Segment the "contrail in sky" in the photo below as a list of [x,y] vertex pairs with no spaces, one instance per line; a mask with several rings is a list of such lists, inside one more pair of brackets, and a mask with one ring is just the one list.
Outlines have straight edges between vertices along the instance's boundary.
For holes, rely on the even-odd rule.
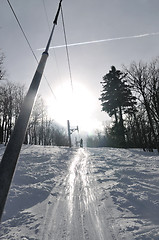
[[[159,32],[154,32],[156,33],[148,33],[137,35],[131,36],[121,37],[111,38],[99,40],[88,41],[84,42],[80,42],[69,44],[67,46],[69,47],[83,45],[98,43],[113,41],[128,39],[139,38],[141,38],[155,35],[159,35]],[[49,48],[51,49],[52,48],[54,49],[66,47],[66,45],[57,45],[59,46],[55,46]],[[36,49],[39,50],[44,50],[44,48],[39,48],[41,49]]]

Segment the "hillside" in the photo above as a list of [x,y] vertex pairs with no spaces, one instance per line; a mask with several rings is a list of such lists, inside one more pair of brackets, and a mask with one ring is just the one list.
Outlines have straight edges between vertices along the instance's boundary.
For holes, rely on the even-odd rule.
[[[10,192],[1,224],[0,239],[25,240],[59,240],[63,239],[72,240],[80,240],[84,239],[91,240],[126,240],[131,239],[142,240],[159,239],[159,219],[158,215],[159,209],[159,156],[155,153],[146,153],[138,149],[114,149],[110,148],[88,149],[81,149],[61,147],[53,147],[33,146],[23,146],[23,147]],[[1,146],[0,150],[1,156],[5,148]]]

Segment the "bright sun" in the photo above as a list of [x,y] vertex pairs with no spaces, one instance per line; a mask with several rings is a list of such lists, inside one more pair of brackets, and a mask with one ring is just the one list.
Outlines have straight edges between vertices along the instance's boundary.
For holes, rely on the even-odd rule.
[[93,114],[97,106],[97,100],[87,88],[83,85],[78,82],[76,82],[73,86],[73,92],[71,87],[69,83],[64,83],[59,86],[55,90],[56,101],[52,102],[53,101],[49,99],[47,100],[48,110],[49,116],[51,117],[61,124],[65,126],[67,122],[67,120],[70,120],[71,125],[75,126],[78,125],[81,130],[89,132],[99,127],[100,123],[93,117]]

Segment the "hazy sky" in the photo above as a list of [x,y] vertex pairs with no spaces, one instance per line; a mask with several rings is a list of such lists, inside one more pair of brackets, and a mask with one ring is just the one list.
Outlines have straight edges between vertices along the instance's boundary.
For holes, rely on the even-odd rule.
[[[107,113],[101,113],[101,109],[99,100],[101,87],[100,82],[102,78],[109,70],[112,65],[121,70],[123,64],[127,66],[133,61],[149,61],[158,56],[159,48],[159,13],[158,15],[159,4],[159,0],[81,0],[77,1],[73,0],[63,0],[62,6],[64,15],[67,38],[69,44],[107,39],[110,41],[103,41],[69,47],[69,51],[74,89],[73,104],[71,99],[70,82],[65,48],[50,49],[50,54],[45,70],[45,74],[55,94],[57,99],[54,98],[44,78],[42,80],[39,92],[46,101],[49,106],[49,111],[53,118],[63,123],[69,118],[72,123],[81,125],[81,129],[89,130],[97,127],[99,123],[108,119]],[[35,71],[37,64],[19,28],[6,0],[0,0],[0,47],[6,56],[5,63],[5,67],[7,71],[9,80],[15,82],[19,82],[26,85],[26,89],[29,86]],[[36,50],[45,47],[49,34],[49,29],[48,22],[51,27],[57,8],[59,0],[11,0],[10,1],[38,59],[39,59],[43,50]],[[64,44],[64,38],[61,17],[55,30],[51,46],[58,46]],[[45,1],[46,12],[44,8],[44,1]],[[74,109],[77,105],[77,110]]]

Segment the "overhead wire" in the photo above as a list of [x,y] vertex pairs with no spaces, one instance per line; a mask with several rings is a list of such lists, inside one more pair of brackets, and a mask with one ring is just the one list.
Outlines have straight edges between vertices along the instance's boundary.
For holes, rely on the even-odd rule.
[[48,16],[46,8],[45,1],[43,0],[43,6],[46,18],[47,24],[50,32],[51,29]]
[[[69,71],[70,80],[71,84],[72,92],[73,90],[73,85],[72,74],[70,60],[69,52],[68,47],[66,31],[64,17],[63,11],[61,6],[61,11],[62,21],[64,36],[66,51],[68,65]],[[14,9],[9,0],[7,0],[8,3],[15,18],[25,39],[28,45],[30,50],[36,61],[38,64],[38,60],[31,45],[25,32],[16,14]],[[43,1],[43,5],[47,21],[47,23],[50,30],[50,27],[47,13],[46,8],[44,1],[44,0]],[[49,88],[50,88],[50,90],[56,100],[56,97],[47,79],[45,75],[44,76],[44,77],[47,83]]]
[[[49,19],[46,6],[45,1],[46,0],[42,0],[43,4],[44,12],[45,14],[46,20],[48,27],[49,32],[51,29],[49,22]],[[55,61],[57,67],[57,71],[59,76],[60,79],[61,77],[59,67],[58,60],[57,62],[57,57],[55,51],[55,49],[53,49],[53,53]],[[53,58],[52,54],[50,52],[49,55]]]
[[64,36],[65,44],[67,59],[69,71],[70,80],[71,84],[72,91],[73,93],[73,85],[72,74],[70,60],[68,46],[66,32],[65,24],[63,10],[61,6],[61,11],[62,21]]
[[7,0],[7,1],[9,5],[16,20],[19,26],[26,41],[33,55],[37,62],[38,62],[38,60],[34,52],[28,39],[26,35],[20,22],[11,4],[9,0]]
[[[18,24],[25,39],[29,47],[29,48],[31,51],[37,63],[38,63],[38,60],[30,43],[27,37],[21,24],[16,14],[14,9],[13,8],[13,7],[10,2],[11,1],[7,0],[8,3],[15,18]],[[50,90],[56,100],[56,97],[47,79],[45,75],[44,76],[44,77],[50,89]]]

